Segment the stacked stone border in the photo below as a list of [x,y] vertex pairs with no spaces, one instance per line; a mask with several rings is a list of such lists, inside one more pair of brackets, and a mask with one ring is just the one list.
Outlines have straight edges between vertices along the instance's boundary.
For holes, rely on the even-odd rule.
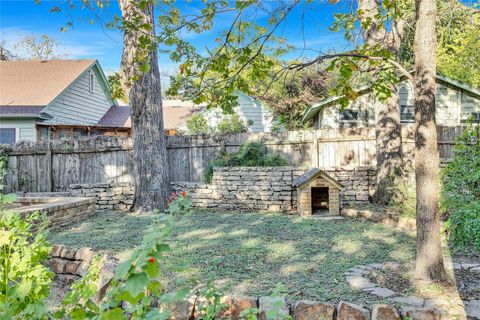
[[[287,212],[294,213],[297,209],[297,191],[292,185],[293,179],[303,174],[308,170],[296,167],[287,166],[283,167],[215,167],[211,184],[192,182],[172,182],[172,190],[177,191],[187,191],[191,196],[194,208],[251,211]],[[125,211],[129,210],[133,202],[135,189],[133,184],[128,182],[104,183],[71,184],[68,191],[59,193],[17,193],[23,196],[61,196],[90,197],[95,198],[95,204],[96,210],[114,210]],[[366,166],[353,168],[329,169],[323,170],[346,187],[340,193],[340,207],[346,208],[352,205],[368,204],[375,187],[375,168]]]
[[[390,289],[382,287],[370,281],[367,277],[372,272],[390,267],[398,267],[399,264],[392,262],[384,264],[373,264],[356,266],[345,273],[346,281],[351,288],[365,292],[387,300],[391,304],[401,305],[400,312],[401,315],[415,319],[480,319],[480,300],[462,301],[460,298],[449,301],[442,299],[425,299],[414,296],[403,296]],[[480,274],[480,263],[453,263],[453,269],[461,269]],[[402,319],[399,317],[386,317],[384,318],[374,318],[377,319]]]
[[[385,288],[379,288],[363,277],[366,273],[383,268],[384,264],[371,264],[352,268],[346,275],[348,283],[353,287],[390,300],[395,303],[404,305],[399,309],[387,304],[375,304],[370,308],[342,301],[337,304],[304,300],[291,301],[282,297],[256,297],[236,295],[224,296],[221,300],[226,306],[220,313],[218,319],[240,319],[240,314],[244,311],[251,308],[258,309],[257,319],[266,320],[268,312],[275,310],[284,315],[290,315],[295,320],[309,320],[313,319],[336,320],[399,320],[406,317],[414,319],[429,319],[434,320],[451,319],[442,315],[437,306],[425,302],[417,303],[423,299],[412,297],[395,297],[398,299],[389,299],[395,296],[394,292]],[[50,253],[49,267],[55,274],[55,280],[69,285],[86,274],[95,255],[94,251],[87,247],[77,249],[61,245],[54,245]],[[199,316],[198,306],[207,303],[203,298],[192,296],[185,300],[162,306],[159,308],[168,308],[172,313],[171,319],[178,320],[189,320],[193,312],[195,316]],[[114,276],[114,271],[117,261],[106,256],[102,256],[100,261],[101,265],[97,288],[98,292],[95,298],[97,302],[101,300]],[[457,268],[476,268],[480,270],[480,264],[474,265],[461,265]]]
[[[62,245],[54,244],[49,254],[50,258],[49,263],[49,268],[55,275],[54,280],[64,284],[69,285],[86,275],[96,254],[91,248],[85,247],[78,249]],[[98,301],[103,297],[110,283],[114,276],[114,270],[117,264],[117,260],[113,258],[103,255],[98,260],[100,270],[96,285],[97,285],[97,292],[95,300]]]
[[[267,320],[267,314],[272,311],[277,311],[282,319],[286,316],[290,316],[295,320],[312,320],[316,319],[331,320],[401,320],[409,317],[416,320],[423,319],[434,320],[451,319],[442,317],[436,308],[422,308],[413,306],[397,309],[393,305],[385,304],[376,304],[369,308],[357,304],[341,301],[336,304],[325,302],[319,302],[307,300],[288,301],[287,299],[280,297],[254,297],[246,296],[232,295],[230,296],[224,296],[221,300],[226,307],[219,314],[218,319],[229,319],[236,320],[241,318],[240,315],[244,310],[253,309],[258,309],[257,320]],[[193,296],[186,300],[161,307],[171,311],[172,315],[171,319],[180,320],[189,320],[192,314],[196,317],[200,316],[198,309],[198,305],[202,305],[206,302],[201,298]]]
[[[307,169],[285,166],[287,167],[217,167],[213,169],[213,178],[210,184],[186,182],[172,182],[173,191],[186,191],[190,194],[195,208],[216,208],[226,210],[251,210],[281,212],[293,212],[297,210],[297,190],[291,186],[294,179],[305,173]],[[346,187],[340,193],[340,206],[345,207],[351,205],[368,203],[375,187],[375,168],[369,167],[356,167],[358,168],[325,169],[324,171]]]
[[13,209],[17,213],[23,215],[27,215],[38,211],[47,215],[50,230],[57,230],[82,220],[87,217],[95,213],[95,198],[79,197],[81,198],[61,197],[18,197],[15,201]]
[[78,197],[96,197],[96,210],[115,210],[126,211],[130,209],[134,199],[134,186],[132,183],[124,182],[122,183],[108,183],[86,184],[74,184],[69,187],[71,196]]

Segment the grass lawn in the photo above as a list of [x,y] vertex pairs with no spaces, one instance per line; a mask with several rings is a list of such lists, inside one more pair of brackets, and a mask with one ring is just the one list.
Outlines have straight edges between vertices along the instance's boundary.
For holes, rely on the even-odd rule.
[[[312,299],[320,301],[338,300],[374,302],[375,298],[350,289],[344,280],[344,272],[355,265],[391,261],[405,262],[414,259],[415,239],[411,234],[394,230],[385,226],[358,219],[323,221],[278,214],[254,213],[229,213],[200,211],[178,224],[171,240],[172,251],[162,263],[162,267],[165,271],[165,283],[169,288],[193,287],[199,282],[204,283],[211,279],[225,286],[225,290],[253,295],[266,295],[279,283],[285,285],[289,297]],[[147,228],[152,219],[148,216],[114,212],[100,214],[63,232],[51,234],[51,241],[76,247],[89,246],[97,250],[110,253],[122,259],[141,241],[142,234]]]

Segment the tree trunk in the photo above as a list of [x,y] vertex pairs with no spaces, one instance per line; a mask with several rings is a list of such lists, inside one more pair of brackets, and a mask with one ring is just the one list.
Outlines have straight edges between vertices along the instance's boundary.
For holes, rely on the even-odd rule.
[[[393,194],[394,187],[402,177],[403,170],[402,143],[400,117],[400,104],[398,90],[397,86],[390,86],[391,96],[385,101],[376,105],[375,113],[376,125],[376,160],[377,164],[376,189],[372,199],[373,202],[383,204],[389,204]],[[390,50],[396,55],[400,47],[403,34],[403,29],[404,25],[402,20],[395,21],[391,31],[387,31],[384,26],[380,22],[377,15],[381,13],[377,0],[358,0],[358,7],[363,13],[361,19],[363,23],[367,23],[368,27],[362,30],[364,40],[370,47],[379,46]]]
[[436,21],[436,0],[416,0],[416,25],[414,49],[415,59],[415,169],[417,202],[416,207],[417,243],[415,278],[419,280],[432,282],[444,281],[448,279],[444,266],[441,244],[439,206],[439,163],[437,145],[437,131],[435,117],[436,39],[435,25]]
[[376,106],[376,157],[377,165],[376,188],[372,198],[373,202],[386,205],[390,204],[394,191],[394,186],[399,183],[403,175],[403,169],[402,144],[399,103],[399,95],[397,86],[390,86],[391,96],[385,101]]
[[[124,23],[124,45],[121,68],[131,87],[129,94],[130,103],[133,141],[133,171],[135,186],[134,202],[132,209],[140,210],[165,209],[167,202],[167,198],[170,191],[170,180],[168,166],[168,161],[163,123],[163,117],[160,76],[156,46],[139,47],[140,37],[147,35],[152,39],[155,35],[153,8],[153,3],[146,5],[144,9],[139,9],[139,1],[133,0],[121,0],[119,2]],[[142,73],[138,69],[139,63],[135,60],[142,56],[150,66],[150,71]],[[128,27],[130,21],[137,21],[139,19],[152,27],[141,29],[139,25],[135,27]]]

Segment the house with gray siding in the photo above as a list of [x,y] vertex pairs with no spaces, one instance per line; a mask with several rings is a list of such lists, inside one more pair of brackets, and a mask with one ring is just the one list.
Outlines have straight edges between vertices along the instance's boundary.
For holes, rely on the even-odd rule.
[[[376,98],[374,93],[371,87],[367,86],[356,90],[359,94],[358,98],[342,110],[338,102],[339,97],[332,97],[325,99],[310,107],[303,117],[303,122],[312,121],[315,128],[371,127],[375,127],[375,111],[378,105],[384,102]],[[438,125],[449,126],[456,126],[464,123],[466,119],[473,117],[476,121],[480,121],[480,90],[457,81],[437,74],[436,83],[436,121]],[[399,83],[399,98],[401,122],[405,124],[414,123],[414,102],[413,87],[409,81],[405,80]]]
[[108,82],[97,60],[61,60],[41,61],[29,60],[27,61],[0,61],[0,143],[12,143],[24,140],[35,141],[42,139],[71,139],[83,136],[103,134],[128,133],[130,129],[122,126],[103,124],[112,122],[105,118],[110,109],[118,107],[116,102],[111,97]]
[[[233,112],[238,115],[243,122],[248,125],[248,132],[271,132],[276,122],[274,118],[273,112],[260,102],[254,98],[241,92],[237,92],[237,106],[233,108]],[[211,131],[222,121],[222,119],[226,116],[220,108],[208,108],[205,106],[200,106],[199,114],[201,114],[207,121],[208,126]],[[180,131],[187,131],[186,123],[188,119],[184,120],[176,127]]]

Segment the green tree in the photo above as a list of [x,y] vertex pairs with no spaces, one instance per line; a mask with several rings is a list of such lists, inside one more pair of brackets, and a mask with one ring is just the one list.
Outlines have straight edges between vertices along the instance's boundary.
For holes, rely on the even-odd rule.
[[[476,87],[480,87],[480,66],[478,62],[480,58],[480,54],[478,50],[480,43],[480,37],[477,32],[480,27],[480,18],[478,14],[478,9],[480,2],[476,0],[467,1],[447,0],[438,0],[437,31],[437,71],[441,74],[463,82]],[[406,10],[404,17],[407,25],[400,50],[400,61],[407,67],[413,66],[414,60],[413,54],[414,48],[415,14],[414,10]]]
[[439,1],[440,21],[438,28],[437,65],[437,71],[442,74],[476,87],[480,87],[480,49],[480,37],[479,33],[480,27],[480,15],[474,9],[467,7],[456,1]]
[[442,171],[442,208],[445,210],[449,217],[445,225],[452,243],[459,247],[471,247],[480,251],[480,126],[469,123],[455,145],[453,160]]
[[237,114],[227,114],[222,116],[219,122],[215,128],[214,127],[214,132],[221,134],[238,133],[247,132],[249,127],[253,123],[247,123]]
[[[408,72],[405,65],[395,59],[395,52],[377,41],[358,45],[354,49],[344,53],[322,54],[310,60],[286,64],[272,74],[275,61],[271,58],[283,56],[289,48],[284,39],[275,36],[276,32],[285,25],[286,19],[295,8],[303,5],[307,7],[313,3],[299,1],[266,3],[257,1],[215,1],[203,3],[197,14],[182,13],[176,2],[159,2],[158,36],[154,36],[153,1],[124,1],[122,28],[130,31],[124,39],[126,51],[133,59],[125,60],[126,76],[133,81],[130,96],[133,108],[133,136],[142,138],[134,151],[135,176],[138,193],[135,197],[143,205],[158,204],[168,186],[168,173],[161,124],[161,102],[156,99],[162,93],[156,82],[159,77],[156,51],[161,44],[163,53],[169,52],[172,61],[180,63],[180,75],[170,89],[179,89],[182,81],[195,88],[196,94],[193,102],[211,102],[212,106],[220,106],[230,112],[236,104],[235,91],[241,91],[250,94],[256,91],[255,84],[269,77],[271,82],[280,81],[291,72],[296,72],[310,66],[329,61],[327,71],[338,70],[340,76],[333,92],[340,96],[339,101],[343,107],[359,95],[354,89],[359,80],[368,80],[378,97],[385,100],[392,96],[391,86],[399,82],[399,72],[415,84],[416,144],[415,152],[417,203],[417,250],[416,275],[420,280],[439,281],[446,279],[440,243],[438,201],[438,162],[435,112],[436,2],[432,0],[415,0],[415,7],[415,78]],[[387,26],[394,26],[402,16],[405,1],[381,1],[381,7],[373,17],[378,20],[372,28],[372,19],[360,20],[365,11],[356,11],[355,19],[338,19],[334,27],[346,29],[347,39],[351,40],[357,21],[362,23],[362,30],[376,34]],[[233,14],[233,21],[218,40],[218,48],[209,49],[206,56],[198,53],[192,45],[182,38],[182,31],[199,33],[212,29],[214,18],[223,13]],[[258,12],[263,12],[261,25],[252,18]],[[141,74],[127,72],[131,65],[137,66]],[[389,40],[394,33],[387,32],[385,41]],[[159,145],[153,151],[148,149],[154,144]],[[147,114],[155,115],[149,120]],[[139,122],[135,124],[137,114]]]
[[439,182],[439,165],[437,131],[435,120],[436,66],[436,50],[437,46],[436,25],[437,11],[436,0],[416,0],[416,23],[414,49],[415,69],[414,89],[415,93],[415,170],[416,192],[416,223],[417,229],[415,278],[424,281],[432,282],[446,281],[448,277],[445,269],[441,244],[439,200],[440,195]]
[[[276,118],[279,119],[279,124],[284,126],[288,130],[292,130],[299,129],[311,126],[311,123],[303,123],[302,119],[306,111],[314,104],[327,97],[330,90],[334,88],[336,84],[336,75],[326,71],[326,65],[314,65],[289,75],[282,81],[276,81],[270,84],[268,78],[259,91],[263,93],[257,95],[256,98],[261,101],[271,109]],[[266,91],[268,85],[271,87]]]
[[198,134],[205,134],[209,132],[209,129],[208,124],[206,119],[202,114],[198,113],[193,115],[187,120],[186,124],[188,132],[188,133],[193,135]]
[[122,27],[124,38],[124,43],[121,66],[126,85],[130,88],[129,93],[129,102],[131,109],[131,116],[133,140],[133,173],[135,184],[135,191],[133,208],[143,210],[164,209],[167,205],[166,200],[170,190],[170,179],[166,146],[166,139],[164,134],[162,98],[155,29],[154,6],[155,1],[145,0],[140,1],[120,0],[119,4],[122,14]]

